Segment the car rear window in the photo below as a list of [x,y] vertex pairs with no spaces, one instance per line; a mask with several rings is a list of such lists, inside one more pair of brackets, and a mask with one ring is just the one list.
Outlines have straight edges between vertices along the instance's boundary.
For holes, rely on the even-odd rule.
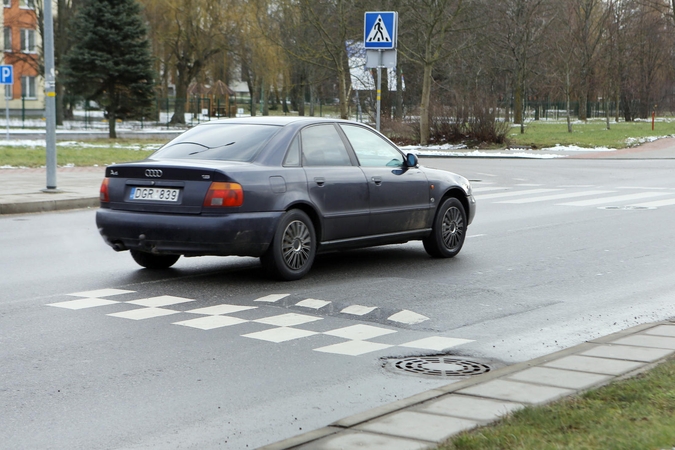
[[245,124],[224,124],[205,124],[191,129],[168,143],[149,157],[153,160],[182,159],[190,159],[236,161],[250,161],[255,157],[265,144],[281,127],[273,125]]

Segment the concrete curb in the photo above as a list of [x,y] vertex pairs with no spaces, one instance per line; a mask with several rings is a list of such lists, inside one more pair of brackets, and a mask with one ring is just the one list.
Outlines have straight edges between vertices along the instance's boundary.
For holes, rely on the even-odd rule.
[[[261,447],[260,450],[288,450],[292,449],[319,450],[360,447],[401,449],[434,448],[441,442],[458,432],[489,424],[515,409],[530,405],[543,404],[603,386],[617,380],[628,378],[648,370],[672,357],[675,352],[675,320],[643,324],[566,349],[528,361],[512,365],[428,391],[339,420],[325,427]],[[447,408],[444,412],[434,412],[443,401],[477,403],[479,409],[493,404],[490,419],[467,418],[466,413]],[[547,379],[534,377],[533,370],[554,375]],[[574,382],[575,378],[579,387],[570,387]],[[556,374],[564,379],[555,379]]]
[[0,215],[35,213],[75,209],[90,208],[98,207],[100,204],[100,200],[97,196],[92,198],[81,198],[57,200],[51,200],[30,202],[8,203],[0,203]]

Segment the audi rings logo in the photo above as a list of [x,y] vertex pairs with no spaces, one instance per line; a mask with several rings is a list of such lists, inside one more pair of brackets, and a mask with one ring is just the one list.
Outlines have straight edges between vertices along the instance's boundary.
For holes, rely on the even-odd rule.
[[163,170],[155,169],[146,169],[145,171],[145,175],[146,177],[150,177],[157,178],[162,177],[163,172],[161,171]]

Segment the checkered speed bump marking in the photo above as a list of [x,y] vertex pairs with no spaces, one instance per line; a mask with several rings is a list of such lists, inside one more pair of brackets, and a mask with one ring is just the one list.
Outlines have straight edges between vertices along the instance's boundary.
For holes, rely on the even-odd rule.
[[[253,322],[273,327],[266,330],[240,335],[243,337],[275,343],[280,343],[322,334],[346,340],[340,343],[312,349],[319,352],[353,356],[357,356],[397,346],[402,347],[439,351],[471,342],[471,340],[435,336],[394,345],[372,342],[371,339],[396,333],[396,330],[372,325],[359,324],[322,332],[306,330],[296,327],[324,319],[319,317],[296,313],[279,314],[252,320],[231,316],[239,312],[258,309],[258,306],[247,306],[224,304],[181,311],[167,308],[174,305],[186,304],[196,300],[166,295],[127,301],[112,300],[107,298],[136,292],[127,290],[111,289],[97,290],[67,294],[78,299],[48,304],[50,306],[74,310],[92,308],[122,303],[141,307],[126,311],[106,315],[131,320],[142,320],[178,314],[198,317],[172,322],[176,325],[203,330],[210,330]],[[404,310],[390,316],[387,320],[410,325],[420,323],[430,319],[412,311]],[[370,306],[352,305],[341,309],[341,313],[359,316],[365,316],[378,308]],[[303,308],[318,310],[327,306],[332,302],[309,298],[294,304]],[[289,296],[291,294],[273,294],[253,300],[254,302],[275,303]]]

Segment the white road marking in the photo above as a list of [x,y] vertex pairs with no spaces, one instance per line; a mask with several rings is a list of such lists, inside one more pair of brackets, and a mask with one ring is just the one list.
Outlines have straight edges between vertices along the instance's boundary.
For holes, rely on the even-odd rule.
[[376,307],[372,307],[357,305],[352,305],[347,307],[340,311],[341,313],[359,316],[365,315],[378,308]]
[[508,187],[475,187],[477,188],[472,188],[472,193],[483,192],[494,191],[499,190],[503,191],[511,189]]
[[258,332],[242,335],[242,337],[246,337],[256,339],[272,342],[279,343],[287,341],[306,337],[319,334],[316,332],[287,327],[278,327],[280,328],[275,328]]
[[257,309],[257,307],[224,304],[223,304],[186,311],[188,313],[210,315],[220,315],[229,314],[246,310]]
[[558,191],[561,189],[530,189],[528,190],[514,191],[510,192],[502,193],[489,194],[474,196],[476,200],[483,200],[508,197],[528,195],[551,192]]
[[324,319],[320,317],[310,316],[300,314],[292,313],[286,313],[288,314],[279,315],[253,320],[253,322],[271,325],[286,327],[294,326],[312,322]]
[[69,296],[86,297],[94,298],[95,297],[105,297],[135,292],[135,291],[115,289],[98,289],[100,290],[95,290],[83,292],[68,294]]
[[274,303],[284,298],[289,296],[291,294],[272,294],[259,298],[253,301],[259,302],[263,302]]
[[403,310],[391,316],[386,320],[412,325],[420,323],[430,319],[429,318],[420,314],[418,314],[408,310]]
[[437,351],[441,351],[449,348],[475,341],[471,340],[455,338],[439,337],[430,337],[422,339],[398,345],[402,347],[425,349]]
[[652,190],[664,190],[669,188],[661,187],[649,187],[631,186],[627,186],[625,187],[618,187],[618,189],[633,189]]
[[160,308],[151,308],[141,308],[117,313],[107,314],[108,316],[128,319],[135,320],[141,320],[171,315],[181,313],[178,311]]
[[397,332],[394,330],[388,329],[367,325],[358,324],[325,332],[323,334],[340,337],[351,340],[365,340]]
[[319,300],[309,298],[311,299],[306,299],[299,302],[295,305],[298,306],[317,310],[331,303],[330,301]]
[[160,296],[125,302],[127,303],[141,306],[152,307],[160,307],[167,306],[195,301],[194,299],[190,299],[165,295],[164,296]]
[[120,303],[121,302],[108,300],[97,298],[85,298],[81,299],[54,303],[46,305],[74,310],[103,306]]
[[172,323],[178,325],[195,328],[203,330],[208,330],[245,323],[250,321],[228,316],[210,315],[209,316]]
[[545,196],[511,200],[502,201],[496,203],[519,204],[530,203],[544,201],[554,200],[586,196],[594,195],[598,195],[607,194],[615,191],[584,191],[582,192],[578,192],[558,194]]
[[349,341],[341,343],[313,349],[315,351],[326,353],[346,355],[349,356],[358,356],[363,354],[385,349],[392,347],[392,345],[383,344],[364,341]]
[[602,204],[608,205],[612,205],[613,203],[630,201],[639,199],[667,195],[667,193],[661,192],[643,192],[641,193],[601,198],[567,203],[557,204],[563,206],[590,206]]
[[631,206],[646,207],[659,207],[664,206],[675,205],[675,198],[670,198],[672,199],[667,199],[654,201],[650,202],[635,204],[629,205]]

